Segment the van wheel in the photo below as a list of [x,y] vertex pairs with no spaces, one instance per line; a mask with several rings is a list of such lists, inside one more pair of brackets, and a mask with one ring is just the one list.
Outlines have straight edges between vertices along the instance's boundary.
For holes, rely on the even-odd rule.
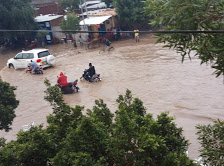
[[9,65],[9,68],[14,68],[14,66],[11,62]]

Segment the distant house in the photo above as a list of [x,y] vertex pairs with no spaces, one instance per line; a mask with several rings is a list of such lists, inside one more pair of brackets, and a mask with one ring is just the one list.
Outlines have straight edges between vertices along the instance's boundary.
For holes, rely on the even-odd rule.
[[52,14],[64,14],[64,13],[63,9],[58,6],[59,5],[54,3],[51,3],[47,4],[43,4],[35,5],[34,8],[35,12],[35,16],[37,16],[41,14],[43,15]]
[[107,8],[107,4],[106,6],[105,2],[100,2],[102,3],[98,3],[93,5],[88,6],[87,9],[90,10],[102,9],[106,9]]
[[58,14],[62,15],[64,13],[63,9],[58,6],[60,5],[58,5],[60,0],[32,0],[31,4],[33,7],[35,12],[35,16],[37,16],[41,14],[43,15],[52,14]]
[[[86,2],[81,5],[79,5],[80,10],[84,11],[83,12],[83,14],[82,14],[84,17],[84,18],[88,17],[86,16],[89,15],[89,13],[94,13],[98,10],[99,11],[106,10],[107,8],[107,4],[106,6],[105,2],[97,1],[88,1]],[[79,14],[81,14],[81,13],[82,12],[78,13]],[[79,18],[82,19],[82,17]]]
[[49,30],[49,34],[46,35],[45,39],[48,44],[52,44],[53,37],[54,38],[60,39],[65,36],[64,35],[64,34],[60,32],[50,32],[51,30],[54,31],[58,31],[62,29],[60,28],[59,24],[62,20],[63,19],[63,15],[47,14],[49,15],[42,15],[35,17],[35,21],[39,24],[39,27],[45,29]]
[[[119,27],[119,23],[116,12],[112,9],[107,11],[102,11],[93,15],[89,15],[89,17],[81,21],[80,20],[80,25],[84,27],[85,26],[87,26],[89,31],[105,31],[105,33],[103,32],[97,33],[93,33],[93,37],[96,38],[99,36],[103,37],[106,33],[107,30],[111,30],[114,27]],[[103,14],[100,14],[101,13]]]
[[93,1],[86,1],[86,3],[84,3],[81,5],[79,5],[80,9],[82,7],[83,8],[88,7],[92,5],[95,5],[101,3],[101,1],[95,1],[97,0]]

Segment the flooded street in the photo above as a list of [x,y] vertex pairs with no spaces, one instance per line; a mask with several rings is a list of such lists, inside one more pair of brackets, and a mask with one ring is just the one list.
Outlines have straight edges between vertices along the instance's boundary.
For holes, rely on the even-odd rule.
[[[22,128],[20,127],[33,121],[35,125],[46,124],[46,116],[52,112],[50,105],[44,99],[44,91],[46,88],[44,84],[44,78],[49,79],[52,84],[56,84],[57,76],[61,71],[66,73],[69,82],[80,78],[84,69],[88,68],[89,61],[95,66],[96,72],[101,74],[102,82],[90,83],[79,80],[78,85],[80,88],[80,92],[70,95],[64,95],[65,101],[72,106],[79,105],[84,105],[85,109],[91,108],[94,104],[95,99],[103,99],[111,111],[115,112],[117,108],[116,100],[119,94],[125,94],[126,89],[131,90],[134,97],[137,97],[143,101],[148,113],[152,113],[155,117],[162,112],[169,111],[171,115],[176,117],[175,121],[179,127],[183,127],[184,134],[191,144],[189,148],[189,155],[192,159],[197,158],[198,154],[199,144],[197,140],[195,124],[206,124],[211,123],[213,119],[219,118],[224,121],[224,93],[223,77],[217,78],[211,74],[215,71],[209,66],[203,65],[200,66],[200,62],[197,58],[193,57],[191,61],[187,58],[181,64],[181,56],[175,53],[175,51],[164,48],[162,44],[154,44],[157,39],[150,35],[145,35],[137,45],[133,39],[113,43],[115,50],[99,54],[99,48],[87,50],[74,48],[69,44],[56,45],[49,47],[50,52],[56,56],[56,67],[45,70],[43,75],[32,75],[22,70],[18,70],[10,69],[6,67],[2,70],[1,75],[4,80],[17,87],[16,94],[20,104],[16,110],[16,117],[13,122],[12,130],[7,133],[1,131],[0,136],[10,140],[16,139],[16,133]],[[5,53],[3,50],[0,54],[1,59],[4,53],[6,55],[12,57],[14,53]],[[6,66],[8,56],[5,61],[1,60],[0,67]]]

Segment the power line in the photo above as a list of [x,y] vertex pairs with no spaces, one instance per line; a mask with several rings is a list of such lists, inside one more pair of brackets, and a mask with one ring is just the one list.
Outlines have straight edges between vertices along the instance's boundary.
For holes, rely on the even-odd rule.
[[[224,30],[173,30],[169,31],[163,30],[151,30],[147,31],[140,31],[137,33],[142,33],[157,34],[155,33],[162,34],[170,34],[175,33],[173,34],[184,33],[189,34],[202,33],[224,33]],[[12,30],[0,29],[0,32],[58,32],[67,33],[71,32],[76,33],[114,33],[111,31],[89,31],[73,30]],[[118,31],[116,32],[125,33],[135,33],[137,32],[131,31]]]

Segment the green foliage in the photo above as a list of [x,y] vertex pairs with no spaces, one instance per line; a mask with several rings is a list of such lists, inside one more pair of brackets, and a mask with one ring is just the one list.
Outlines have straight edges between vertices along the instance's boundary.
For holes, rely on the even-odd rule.
[[4,138],[0,138],[0,150],[2,146],[3,148],[6,144],[6,139]]
[[192,166],[196,165],[186,156],[185,152],[188,144],[182,135],[182,129],[176,127],[172,117],[168,117],[168,113],[163,113],[154,120],[151,114],[146,114],[146,110],[141,100],[137,98],[133,98],[131,92],[127,90],[125,96],[121,95],[117,98],[118,108],[115,114],[112,114],[105,103],[101,99],[95,101],[95,105],[92,110],[88,109],[86,115],[82,114],[84,107],[79,106],[71,107],[64,102],[62,94],[58,87],[50,85],[49,80],[44,80],[47,87],[45,99],[50,102],[53,108],[53,113],[47,117],[48,125],[44,130],[42,126],[33,128],[27,132],[20,131],[16,141],[12,141],[6,145],[3,144],[2,149],[0,149],[0,165],[6,165],[10,163],[10,165],[45,165],[49,161],[55,166],[62,166],[66,165],[71,166],[87,166],[91,165],[96,166],[131,165],[135,163],[138,165],[148,165],[152,166],[159,165],[164,166],[172,164],[174,166]]
[[62,0],[59,2],[59,6],[63,8],[63,9],[67,9],[69,11],[74,11],[75,9],[79,9],[79,0]]
[[1,78],[0,80],[0,130],[3,130],[8,131],[12,128],[8,127],[12,124],[12,122],[16,115],[15,114],[14,109],[18,106],[19,102],[20,101],[16,100],[16,97],[14,93],[14,90],[16,90],[16,87],[12,86],[10,86],[10,84],[6,82],[1,81]]
[[38,127],[32,127],[30,131],[28,132],[24,132],[20,131],[18,134],[18,138],[17,141],[12,141],[2,148],[0,152],[0,165],[20,165],[29,166],[31,165],[36,166],[45,165],[48,159],[48,158],[53,157],[54,153],[54,149],[57,145],[49,139],[49,135],[48,135],[47,131],[42,129],[42,125]]
[[[150,17],[150,24],[155,27],[160,29],[171,30],[224,30],[223,13],[224,1],[204,0],[181,0],[183,1],[175,0],[146,0],[145,5],[145,10],[146,14]],[[224,50],[223,46],[224,40],[224,33],[194,34],[188,34],[184,33],[178,34],[171,33],[169,34],[157,34],[159,38],[158,42],[162,42],[166,44],[166,47],[173,48],[182,55],[182,62],[187,54],[190,58],[193,55],[197,56],[201,59],[201,63],[206,63],[211,62],[212,67],[216,69],[215,73],[217,77],[222,74],[224,74]]]
[[49,34],[49,31],[46,29],[42,28],[41,27],[36,35],[37,40],[40,44],[41,43],[45,40],[45,36]]
[[144,23],[147,23],[146,17],[143,9],[144,5],[143,1],[139,0],[114,0],[114,2],[113,3],[119,18],[125,23],[133,26],[137,26]]
[[[73,14],[68,14],[67,17],[66,21],[64,18],[60,25],[63,31],[64,30],[78,30],[80,29],[79,24],[80,21],[78,17],[75,13],[71,13]],[[72,32],[71,32],[67,32],[65,33],[72,34]]]
[[[36,25],[34,21],[33,14],[33,9],[31,6],[31,0],[6,0],[8,1],[1,0],[0,3],[0,20],[1,24],[0,25],[0,29],[15,30],[33,30]],[[19,39],[23,38],[25,34],[26,33],[20,32],[2,32],[0,33],[0,37],[3,41],[2,42],[6,41],[15,42]]]
[[198,130],[197,134],[198,136],[198,140],[199,140],[201,145],[200,154],[204,162],[212,166],[219,166],[224,165],[224,121],[216,120],[213,125],[197,125],[196,127]]
[[105,2],[108,8],[109,7],[111,6],[109,5],[113,5],[113,0],[102,0],[102,2]]

